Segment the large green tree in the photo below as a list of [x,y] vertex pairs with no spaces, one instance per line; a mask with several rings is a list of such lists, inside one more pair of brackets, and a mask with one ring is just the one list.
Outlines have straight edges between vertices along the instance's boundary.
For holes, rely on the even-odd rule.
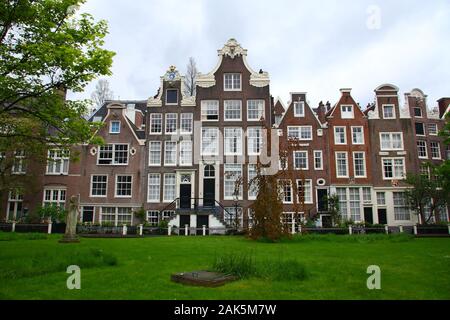
[[[7,164],[8,155],[17,150],[24,150],[29,158],[43,154],[49,143],[61,147],[68,147],[74,144],[91,142],[96,143],[101,141],[93,136],[99,124],[88,123],[84,118],[87,108],[87,101],[65,101],[65,91],[80,92],[91,81],[97,77],[111,74],[110,70],[114,53],[103,48],[105,37],[107,33],[107,22],[97,21],[89,14],[75,14],[78,9],[86,0],[1,0],[0,5],[0,150],[4,156],[0,158],[0,175],[4,176],[12,164]],[[11,187],[4,183],[13,179],[4,178],[0,183],[0,190]]]

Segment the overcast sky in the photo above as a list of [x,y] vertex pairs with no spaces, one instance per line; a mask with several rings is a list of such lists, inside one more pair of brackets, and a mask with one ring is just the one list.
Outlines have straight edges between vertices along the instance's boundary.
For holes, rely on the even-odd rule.
[[[340,95],[339,88],[353,88],[352,95],[363,107],[373,100],[373,89],[384,83],[392,83],[400,88],[401,96],[417,87],[423,90],[428,96],[429,107],[434,106],[440,97],[450,96],[450,0],[419,1],[407,0],[370,1],[280,0],[273,1],[251,0],[127,0],[88,0],[80,11],[93,14],[96,19],[106,19],[110,25],[105,47],[116,52],[112,69],[113,75],[108,79],[117,99],[145,99],[155,94],[159,86],[159,80],[170,65],[175,65],[184,74],[189,56],[195,57],[200,72],[207,73],[216,66],[217,52],[229,38],[234,37],[248,52],[248,62],[255,71],[262,69],[269,72],[271,80],[271,92],[274,97],[280,96],[285,102],[289,99],[289,93],[297,91],[307,92],[310,103],[315,107],[321,100],[335,103]],[[96,82],[86,88],[85,93],[69,94],[70,98],[89,98]]]

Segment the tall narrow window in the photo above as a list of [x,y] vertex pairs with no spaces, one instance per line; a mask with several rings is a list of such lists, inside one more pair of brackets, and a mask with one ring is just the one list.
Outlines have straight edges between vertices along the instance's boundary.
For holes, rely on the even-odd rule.
[[424,159],[428,158],[427,152],[427,148],[426,141],[420,140],[417,141],[417,145],[418,157],[420,158],[424,158]]
[[358,188],[349,188],[350,212],[350,219],[353,221],[357,222],[361,220],[361,208],[360,189]]
[[308,179],[304,180],[297,180],[297,190],[298,194],[297,197],[297,201],[300,203],[305,202],[303,203],[309,204],[313,203],[312,196],[312,180]]
[[152,166],[160,166],[161,164],[161,141],[150,141],[149,144],[149,165]]
[[252,127],[247,129],[247,139],[248,155],[259,155],[261,152],[262,142],[262,128]]
[[116,189],[115,196],[118,197],[131,197],[132,195],[132,176],[130,175],[117,175],[116,178]]
[[308,152],[306,151],[294,151],[293,155],[294,161],[294,168],[297,170],[308,170]]
[[283,203],[293,203],[292,188],[292,184],[290,180],[280,180],[279,183],[281,188],[283,196]]
[[335,144],[346,144],[346,127],[334,127],[334,140]]
[[159,202],[160,200],[160,174],[150,173],[148,176],[148,202]]
[[180,130],[181,134],[191,134],[193,131],[193,114],[191,113],[183,113],[181,114],[180,125]]
[[12,169],[11,169],[13,174],[25,174],[26,172],[25,153],[23,150],[19,150],[14,152],[14,159],[12,167]]
[[354,173],[355,177],[357,177],[361,178],[366,177],[365,155],[365,153],[363,152],[354,152],[353,155],[354,169]]
[[424,124],[422,123],[417,122],[416,121],[415,126],[416,135],[424,136],[425,134]]
[[66,175],[68,174],[69,160],[69,150],[65,149],[51,149],[49,150],[48,151],[48,156],[46,172],[48,174],[55,174]]
[[171,173],[169,174],[164,174],[164,202],[170,202],[174,200],[176,196],[176,175]]
[[21,193],[17,190],[16,190],[9,191],[8,196],[7,220],[8,221],[16,221],[23,217],[24,216],[23,197],[22,193]]
[[321,150],[315,150],[314,153],[314,169],[317,170],[323,170],[323,154]]
[[224,145],[225,149],[224,151],[225,155],[241,155],[242,153],[242,129],[240,128],[224,128]]
[[294,117],[304,117],[305,115],[305,105],[304,101],[296,101],[298,102],[294,102]]
[[365,144],[364,143],[364,134],[363,127],[353,127],[351,128],[352,132],[352,144],[357,145]]
[[407,202],[406,195],[404,192],[393,192],[394,212],[394,219],[398,221],[406,221],[410,220],[410,213]]
[[192,141],[188,140],[185,140],[180,142],[180,165],[184,166],[188,166],[192,165]]
[[158,113],[153,113],[151,114],[150,115],[150,134],[161,134],[162,132],[162,114]]
[[345,188],[336,188],[336,195],[338,196],[339,202],[339,208],[343,219],[347,220],[348,218],[348,214],[347,195],[347,189]]
[[237,199],[242,199],[242,184],[240,180],[242,176],[242,165],[238,164],[224,164],[224,199],[230,200]]
[[219,147],[219,133],[218,128],[214,127],[203,127],[202,130],[202,155],[218,155]]
[[439,142],[431,141],[433,142],[430,142],[431,153],[432,159],[441,159],[440,145]]
[[255,181],[255,177],[257,176],[257,168],[255,164],[249,164],[248,167],[248,199],[251,200],[256,199],[258,191],[257,181]]
[[92,175],[91,178],[91,191],[90,196],[93,197],[106,197],[107,195],[107,186],[108,176],[106,175]]
[[165,133],[168,134],[176,134],[177,130],[177,114],[175,113],[168,113],[166,114]]
[[336,152],[336,174],[337,178],[344,178],[348,177],[348,165],[347,152]]
[[165,150],[164,165],[168,166],[175,165],[176,165],[177,161],[177,142],[171,141],[165,141]]

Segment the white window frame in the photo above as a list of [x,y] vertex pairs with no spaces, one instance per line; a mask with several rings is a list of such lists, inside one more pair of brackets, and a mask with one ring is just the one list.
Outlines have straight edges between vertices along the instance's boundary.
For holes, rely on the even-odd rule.
[[[323,151],[321,150],[313,150],[314,160],[314,170],[323,170]],[[316,159],[320,159],[320,166],[317,166]],[[316,156],[319,154],[321,156]]]
[[[243,149],[243,132],[242,128],[236,127],[224,127],[224,155],[242,155]],[[239,134],[237,137],[236,143],[237,143],[236,147],[237,151],[236,152],[232,152],[228,150],[229,144],[228,145],[229,139],[234,139],[234,136],[228,136],[228,135],[230,131],[238,132]]]
[[[264,131],[262,127],[247,127],[247,153],[249,156],[253,156],[260,155],[263,147],[264,145]],[[254,131],[252,130],[256,130],[260,132],[259,141],[260,142],[258,146],[259,148],[259,152],[254,152],[253,150],[254,142],[258,142],[257,137],[250,137],[250,131]]]
[[[430,141],[430,146],[431,156],[433,160],[441,160],[442,158],[442,156],[440,148],[440,143],[436,141]],[[433,145],[434,143],[437,147],[438,157],[435,157],[433,154]]]
[[[293,103],[294,113],[294,117],[305,117],[305,102],[303,101],[296,101]],[[297,106],[298,107],[301,106],[301,110],[297,110]],[[301,111],[302,112],[297,112],[297,111]]]
[[[403,157],[382,157],[381,160],[382,172],[383,176],[383,180],[402,180],[406,178],[406,169],[405,158]],[[385,160],[391,161],[392,171],[392,177],[386,177],[384,165]],[[396,172],[395,160],[402,160],[403,174],[403,176],[399,176],[397,170]]]
[[[150,113],[149,134],[152,135],[161,135],[163,131],[163,114],[161,113]],[[153,120],[154,122],[157,117],[160,122],[160,131],[158,132],[152,132],[152,130]]]
[[11,170],[12,174],[15,175],[22,175],[26,174],[27,167],[25,161],[26,155],[25,157],[25,153],[23,150],[19,150],[14,152],[14,157],[13,164]]
[[[251,100],[247,100],[247,121],[260,121],[261,118],[265,118],[265,100],[261,99],[249,99]],[[250,118],[249,113],[250,107],[250,103],[255,103],[257,108],[256,111],[259,114],[261,114],[259,118]],[[262,110],[258,109],[261,107],[259,106],[262,106]]]
[[[230,122],[231,121],[242,121],[242,100],[224,100],[223,103],[223,117],[224,121]],[[227,115],[227,108],[232,107],[236,107],[235,103],[238,103],[239,107],[239,118],[228,118]],[[233,108],[233,112],[235,111]]]
[[[283,180],[279,180],[279,185],[282,191],[282,200],[283,204],[293,204],[294,197],[293,190],[293,185],[291,180],[287,179],[281,179]],[[286,201],[285,192],[285,187],[289,187],[290,191],[290,196],[291,200],[290,201]]]
[[[192,166],[193,148],[193,144],[191,140],[181,140],[179,144],[179,165],[182,166]],[[185,161],[185,159],[183,153],[186,154],[189,152],[190,154],[188,161]],[[187,149],[184,148],[189,148]]]
[[[341,115],[341,119],[354,119],[354,109],[356,108],[352,105],[346,105],[344,104],[340,106]],[[345,111],[342,109],[350,107],[351,108],[351,112],[347,111]]]
[[[45,207],[47,203],[51,205],[55,204],[60,207],[65,208],[65,204],[67,200],[67,189],[64,187],[51,186],[53,187],[48,187],[44,188],[43,193],[43,204]],[[46,192],[50,190],[50,200],[46,200]],[[57,200],[54,200],[54,193],[57,192]],[[64,200],[62,200],[62,196],[64,190]]]
[[[149,143],[149,161],[148,165],[151,166],[161,166],[162,150],[162,142],[160,141],[150,140]],[[153,163],[151,162],[152,156],[151,158],[152,151],[155,152],[156,152],[156,150],[152,150],[152,144],[158,145],[159,146],[158,151],[159,155],[159,159],[158,163]]]
[[[347,137],[346,130],[346,126],[335,126],[333,127],[334,137],[334,144],[337,145],[346,145],[347,143]],[[345,130],[343,132],[344,136],[344,142],[340,142],[337,140],[337,136],[336,129],[342,129],[342,128]]]
[[[219,154],[219,143],[220,135],[219,128],[217,127],[202,127],[201,130],[201,146],[200,144],[201,155],[206,156],[214,156]],[[215,147],[214,146],[215,152],[205,152],[203,148],[204,140],[204,132],[209,131],[209,130],[214,131],[215,131],[216,135],[216,138],[214,142],[213,140]]]
[[[233,184],[233,194],[234,192],[234,184],[236,180],[243,177],[243,166],[240,164],[224,164],[223,166],[224,170],[223,187],[223,199],[226,200],[235,200],[235,198],[234,194],[230,196],[226,194],[226,183],[228,182],[232,182]],[[227,177],[227,172],[234,172],[234,173],[238,172],[241,174],[239,175],[233,179]],[[243,185],[241,184],[239,190],[238,200],[243,200]],[[227,167],[230,168],[230,167],[235,169],[227,169]],[[237,171],[236,168],[240,168]]]
[[[133,175],[131,174],[116,174],[115,177],[115,198],[132,198],[133,194]],[[131,177],[131,179],[130,186],[131,184],[130,191],[130,195],[118,195],[118,178],[121,177]]]
[[[367,178],[367,172],[366,159],[365,152],[363,151],[354,151],[352,155],[353,157],[353,161],[354,177],[357,178]],[[362,154],[363,156],[362,160],[363,162],[364,175],[357,175],[356,168],[356,160],[355,155],[357,154]]]
[[[428,123],[427,126],[427,130],[428,134],[433,136],[437,136],[439,131],[438,126],[436,123]],[[431,130],[430,131],[430,126],[432,126],[436,129]]]
[[[307,150],[296,150],[294,151],[293,152],[293,162],[294,170],[303,170],[301,171],[309,170],[309,154]],[[306,158],[306,166],[305,168],[297,167],[296,164],[296,154],[304,154],[306,155],[305,160]]]
[[[180,134],[192,134],[193,130],[193,113],[181,113],[180,118]],[[188,131],[184,130],[183,126],[183,122],[189,122],[190,131]]]
[[[90,197],[93,198],[106,198],[108,195],[108,183],[109,179],[108,175],[104,174],[91,174],[90,185]],[[93,194],[94,176],[97,176],[106,177],[106,182],[102,182],[102,183],[106,183],[105,194],[103,195],[95,195]],[[98,183],[100,182],[95,182]]]
[[[109,133],[112,134],[120,134],[121,130],[121,121],[119,120],[114,120],[110,121]],[[118,128],[119,130],[117,132],[113,131],[113,124],[115,124],[118,123]]]
[[[165,104],[168,105],[178,105],[180,99],[179,98],[179,90],[175,88],[167,88],[165,91]],[[177,102],[175,103],[168,103],[167,100],[167,95],[169,90],[172,91],[176,91],[177,93]]]
[[[393,104],[383,104],[382,107],[382,113],[383,119],[395,119],[396,117],[395,105]],[[385,114],[385,108],[388,107],[392,107],[392,116],[390,117],[386,117]]]
[[[178,148],[177,143],[176,141],[166,140],[164,144],[164,166],[176,166],[177,164],[177,160]],[[170,163],[166,160],[168,160],[167,153],[167,146],[168,144],[175,145],[175,146],[174,150],[170,151],[174,154],[174,162],[170,162]]]
[[[47,157],[48,155],[46,170],[46,175],[68,175],[69,170],[70,158],[70,151],[67,149],[49,149],[48,152]],[[56,163],[59,162],[60,164],[60,170],[56,172]],[[53,152],[53,156],[51,155]],[[52,168],[52,170],[49,169]]]
[[[428,155],[427,144],[426,140],[417,140],[416,145],[418,157],[420,159],[428,159]],[[425,151],[425,156],[421,156],[419,150],[420,147],[423,147]],[[419,147],[419,143],[423,143],[423,145]]]
[[[336,178],[349,178],[349,165],[348,156],[348,152],[344,152],[339,151],[335,152],[335,156],[336,174]],[[340,175],[339,173],[338,158],[338,154],[345,154],[346,170],[346,175]]]
[[[201,121],[208,122],[215,122],[219,121],[220,115],[219,116],[220,113],[219,108],[220,110],[219,104],[219,100],[202,100],[201,103]],[[217,119],[207,119],[208,113],[208,107],[212,107],[211,106],[215,107]]]
[[[147,202],[150,203],[160,203],[161,197],[161,174],[159,173],[150,173],[148,174],[147,193]],[[157,186],[158,190],[158,198],[150,198],[150,189],[151,183],[150,185],[151,176],[158,177],[158,184],[152,184],[152,186]]]
[[[178,114],[176,113],[166,113],[165,116],[165,129],[164,131],[166,135],[176,135],[178,130]],[[171,132],[168,131],[169,126],[168,125],[169,116],[173,117],[174,115],[174,119],[173,118],[169,120],[176,120],[175,121],[175,131]]]
[[[224,73],[223,78],[223,87],[224,91],[242,91],[242,74],[240,73]],[[227,82],[226,78],[227,76],[231,76],[231,84],[232,84],[231,88],[227,88],[226,86]],[[239,88],[235,87],[235,78],[237,74],[239,77]]]
[[[112,144],[107,144],[104,146],[112,146],[112,156],[111,161],[113,162],[106,164],[101,164],[99,163],[101,150],[101,146],[98,147],[97,158],[97,165],[102,166],[127,166],[129,163],[129,157],[130,145],[125,143],[114,143]],[[127,147],[127,158],[126,163],[115,163],[115,156],[116,152],[118,152],[115,147],[121,145],[126,145]],[[124,151],[119,151],[122,152]]]
[[[312,141],[313,139],[313,133],[312,126],[288,126],[287,129],[287,134],[288,138],[295,138],[299,140],[300,141]],[[304,133],[309,133],[309,138],[303,138],[302,135]],[[298,137],[297,137],[290,135],[290,134],[296,131],[297,131],[298,135]]]
[[[175,200],[176,198],[176,184],[177,186],[176,178],[176,174],[174,173],[165,173],[163,177],[164,177],[163,182],[163,202],[165,203],[169,203]],[[174,186],[174,195],[173,199],[167,199],[166,196],[166,187],[169,186],[168,184],[166,184],[166,177],[169,176],[173,176],[174,178],[174,184],[169,184],[171,185],[170,186]]]
[[[351,126],[352,144],[355,145],[364,145],[365,143],[364,131],[364,127],[362,126]],[[355,133],[354,129],[361,129],[361,142],[355,142],[354,139],[354,133]]]
[[[404,149],[404,143],[403,136],[403,132],[381,132],[379,133],[380,149],[382,151],[400,151]],[[401,144],[401,148],[395,148],[393,147],[394,143],[393,135],[400,135]],[[389,137],[389,147],[387,148],[383,147],[383,143],[382,136],[384,135],[388,135]]]
[[[254,179],[252,184],[251,181],[257,174],[257,168],[256,164],[248,164],[247,169],[248,170],[247,174],[247,178],[248,194],[247,193],[248,200],[255,200],[257,197],[258,190],[256,183],[257,183]],[[254,194],[250,191],[254,190],[255,192],[255,194]],[[254,171],[254,173],[250,174],[251,171]],[[250,168],[254,168],[254,170],[252,169]]]
[[[296,194],[297,203],[300,203],[299,194],[298,195],[299,187],[299,183],[303,181],[305,182],[305,184],[309,183],[309,194],[307,198],[306,193],[305,194],[305,199],[304,203],[307,204],[313,204],[313,186],[312,179],[298,179],[296,180],[297,186],[297,196]],[[308,198],[308,202],[307,200]]]
[[[421,137],[425,137],[426,135],[426,129],[427,129],[424,122],[414,122],[414,129],[415,135]],[[416,125],[419,124],[421,124],[423,128],[423,134],[418,134],[416,129]]]

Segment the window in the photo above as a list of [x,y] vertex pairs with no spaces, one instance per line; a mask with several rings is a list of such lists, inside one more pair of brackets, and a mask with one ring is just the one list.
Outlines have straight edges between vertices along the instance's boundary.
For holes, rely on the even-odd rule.
[[149,144],[149,165],[152,166],[160,166],[161,164],[161,142],[159,141],[150,141]]
[[90,197],[106,197],[107,195],[107,186],[108,176],[106,175],[92,175],[91,178],[91,190]]
[[44,198],[43,202],[44,206],[56,206],[63,207],[65,206],[66,196],[66,189],[58,189],[54,188],[56,189],[44,189]]
[[161,219],[164,221],[168,221],[176,215],[174,214],[176,214],[174,210],[165,210],[162,212]]
[[241,100],[225,100],[224,103],[224,120],[227,121],[241,120],[241,110],[242,104]]
[[283,197],[283,203],[293,203],[292,190],[292,184],[290,180],[280,180],[280,185],[282,189]]
[[337,178],[348,177],[348,165],[347,152],[336,152],[336,176]]
[[312,140],[312,126],[288,126],[288,137],[291,138],[295,138],[299,140],[305,141],[306,140]]
[[414,110],[414,116],[417,117],[422,117],[422,112],[421,108],[415,107]]
[[422,164],[420,167],[420,174],[423,176],[427,177],[429,180],[430,176],[430,167],[426,164]]
[[395,112],[394,105],[383,105],[383,118],[386,119],[395,119]]
[[410,220],[410,214],[407,202],[406,196],[404,192],[393,192],[394,212],[394,219],[398,221],[406,221]]
[[371,204],[372,202],[371,188],[369,187],[364,187],[362,188],[363,200],[364,204]]
[[403,179],[405,174],[404,162],[404,158],[382,158],[382,163],[383,177],[385,180],[394,179]]
[[438,133],[438,131],[437,124],[433,123],[429,123],[431,124],[428,124],[428,131],[429,135],[437,135]]
[[287,229],[288,230],[292,230],[293,217],[294,215],[293,213],[285,212],[283,212],[281,216],[282,222]]
[[177,114],[173,113],[168,113],[166,114],[165,133],[168,134],[176,134],[177,130]]
[[99,153],[98,160],[97,164],[102,165],[124,165],[128,164],[128,144],[107,144],[109,145],[99,146]]
[[308,152],[306,151],[294,151],[293,155],[294,163],[294,168],[297,170],[308,170]]
[[180,123],[180,133],[183,134],[191,134],[193,131],[193,114],[191,113],[183,113],[181,114]]
[[334,127],[334,138],[335,144],[346,144],[346,127]]
[[169,174],[164,174],[164,192],[163,201],[166,202],[171,202],[175,199],[176,195],[176,175],[171,173]]
[[339,200],[339,208],[343,219],[346,220],[348,219],[348,215],[347,208],[348,208],[347,201],[347,189],[345,188],[336,188],[336,195],[338,196]]
[[384,206],[386,205],[386,201],[385,192],[378,192],[376,193],[377,199],[377,205],[380,206]]
[[298,102],[294,102],[294,116],[297,117],[304,117],[305,115],[305,105],[304,101],[296,101]]
[[314,153],[314,169],[317,170],[323,170],[323,154],[321,150],[315,150]]
[[430,142],[431,153],[432,159],[441,159],[440,145],[439,142],[431,141],[433,142]]
[[121,122],[119,121],[111,121],[110,124],[110,129],[109,133],[113,134],[117,134],[120,133]]
[[257,181],[253,180],[257,175],[257,168],[255,164],[249,164],[248,167],[248,200],[252,200],[256,199],[258,192],[258,190]]
[[177,142],[173,141],[165,141],[165,147],[164,164],[165,166],[169,166],[176,165],[177,161]]
[[242,153],[242,129],[240,128],[224,128],[224,151],[225,155],[241,155]]
[[415,126],[416,135],[421,135],[421,136],[425,135],[424,124],[422,123],[417,122],[416,121]]
[[395,132],[391,133],[380,133],[381,149],[382,151],[399,150],[403,150],[403,136],[401,132]]
[[132,175],[116,175],[116,188],[115,197],[131,197],[132,195]]
[[159,222],[159,211],[154,210],[151,210],[147,211],[147,220],[149,224],[149,225],[154,227],[158,226]]
[[224,91],[240,91],[241,89],[241,74],[239,73],[225,73],[224,76]]
[[205,100],[201,102],[201,113],[202,121],[218,121],[219,117],[219,102],[215,100]]
[[297,180],[297,193],[298,191],[297,199],[298,203],[302,203],[303,199],[304,203],[311,204],[313,203],[312,196],[312,180],[308,179],[306,180]]
[[262,141],[262,128],[253,127],[249,127],[247,130],[247,139],[248,155],[258,155],[261,153]]
[[349,201],[350,207],[350,219],[353,221],[360,221],[361,219],[361,209],[359,188],[349,188],[349,197],[350,203]]
[[265,116],[264,107],[264,100],[248,100],[247,103],[247,120],[250,121],[258,121]]
[[352,144],[356,145],[360,145],[364,144],[364,134],[363,127],[351,127],[352,133]]
[[218,155],[218,147],[219,143],[218,128],[207,127],[203,127],[202,130],[202,155]]
[[48,157],[46,170],[46,174],[55,174],[66,175],[68,174],[69,160],[69,150],[57,149],[51,149],[49,150],[48,151]]
[[353,153],[354,173],[355,177],[366,177],[365,158],[365,153],[363,152],[355,152]]
[[101,207],[101,213],[100,215],[101,223],[110,223],[116,226],[126,225],[130,225],[132,221],[132,208],[126,207]]
[[344,119],[352,119],[354,118],[353,107],[352,105],[341,105],[341,118]]
[[184,165],[188,166],[192,165],[192,141],[186,140],[180,142],[180,165]]
[[166,104],[178,104],[178,90],[176,89],[167,89],[166,92]]
[[7,221],[14,221],[18,220],[24,216],[23,197],[23,196],[19,191],[15,190],[11,191],[10,190],[8,196]]
[[420,140],[418,140],[417,143],[417,147],[418,157],[421,158],[428,158],[427,151],[426,141]]
[[160,174],[150,173],[148,176],[148,202],[160,202]]
[[206,165],[204,168],[204,177],[214,178],[215,176],[215,169],[213,165]]
[[150,115],[150,134],[161,134],[162,132],[162,114],[158,113],[153,113],[151,114]]
[[242,183],[239,183],[239,181],[242,176],[242,165],[238,164],[224,164],[224,199],[228,200],[232,200],[237,198],[242,200]]
[[224,214],[224,220],[228,226],[241,227],[243,226],[243,212],[242,207],[225,207]]
[[12,169],[11,169],[13,174],[26,174],[25,152],[22,150],[18,151],[15,151],[14,154],[14,159],[12,167]]

